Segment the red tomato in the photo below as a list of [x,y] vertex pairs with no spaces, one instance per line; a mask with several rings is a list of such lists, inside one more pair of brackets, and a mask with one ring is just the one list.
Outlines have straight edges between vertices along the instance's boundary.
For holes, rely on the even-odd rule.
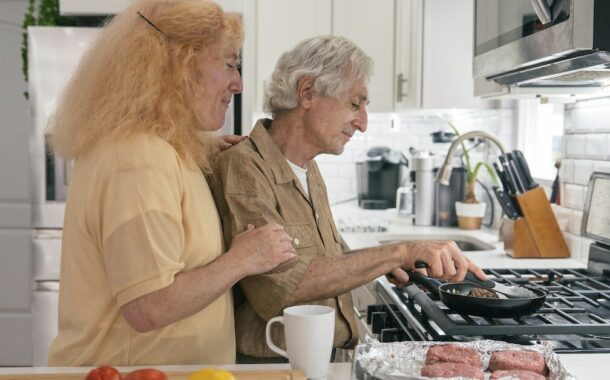
[[167,375],[163,372],[159,370],[155,369],[148,368],[146,369],[141,369],[130,372],[125,378],[125,380],[168,380]]
[[123,378],[119,372],[114,368],[110,366],[102,366],[91,370],[86,376],[86,380],[123,380]]

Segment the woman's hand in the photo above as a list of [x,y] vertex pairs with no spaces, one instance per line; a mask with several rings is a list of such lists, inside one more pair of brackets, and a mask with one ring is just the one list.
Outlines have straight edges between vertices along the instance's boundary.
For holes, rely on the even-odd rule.
[[218,136],[216,139],[216,144],[220,149],[222,151],[227,149],[247,139],[248,137],[249,136],[229,135],[224,135],[222,136]]
[[237,255],[239,263],[243,263],[246,274],[249,275],[264,273],[274,268],[278,265],[295,257],[297,253],[292,245],[292,239],[286,232],[283,226],[276,223],[270,223],[262,227],[256,229],[250,223],[245,231],[235,236],[232,242],[231,248],[226,254]]
[[406,247],[406,264],[403,268],[415,269],[415,263],[417,261],[422,261],[428,264],[429,269],[416,269],[420,273],[426,274],[432,277],[444,279],[453,282],[463,281],[464,277],[468,271],[472,272],[479,278],[483,280],[487,278],[481,268],[467,258],[453,241],[410,241],[405,243]]

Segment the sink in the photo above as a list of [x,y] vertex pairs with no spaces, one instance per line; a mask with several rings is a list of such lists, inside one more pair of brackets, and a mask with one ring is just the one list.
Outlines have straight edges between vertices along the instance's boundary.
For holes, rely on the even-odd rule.
[[377,241],[382,245],[398,243],[402,241],[423,240],[453,240],[461,250],[465,252],[494,250],[496,246],[468,235],[452,234],[405,234],[403,235],[382,235],[377,237]]

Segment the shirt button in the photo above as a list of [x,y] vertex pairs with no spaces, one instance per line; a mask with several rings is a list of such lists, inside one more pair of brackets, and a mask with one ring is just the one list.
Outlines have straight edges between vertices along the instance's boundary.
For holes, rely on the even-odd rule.
[[294,240],[293,240],[295,245],[298,246],[300,245],[300,242],[298,238],[294,238]]
[[339,299],[338,304],[340,308],[343,308],[342,300],[341,302]]
[[315,215],[316,220],[320,219],[319,218],[319,214],[317,212]]

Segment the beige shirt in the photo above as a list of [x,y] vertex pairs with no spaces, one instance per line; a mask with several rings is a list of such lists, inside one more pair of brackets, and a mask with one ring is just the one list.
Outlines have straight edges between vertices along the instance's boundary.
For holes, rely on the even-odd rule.
[[53,366],[116,365],[207,364],[235,363],[234,313],[232,296],[229,290],[199,313],[159,329],[144,333],[135,332],[123,317],[119,307],[139,297],[171,285],[176,274],[208,264],[224,252],[220,220],[205,178],[192,160],[183,160],[166,141],[151,135],[140,134],[126,141],[101,144],[77,160],[71,181],[65,215],[62,247],[59,310],[59,333],[50,346],[49,364]]
[[[298,257],[264,274],[245,278],[238,284],[245,297],[245,301],[236,305],[236,332],[238,353],[258,357],[269,357],[278,356],[265,345],[265,325],[268,320],[282,313],[302,279],[305,271],[313,258],[343,255],[339,235],[332,218],[325,185],[315,162],[309,162],[307,166],[308,197],[283,155],[262,123],[270,124],[270,119],[256,123],[249,139],[224,152],[217,161],[212,188],[223,222],[225,241],[230,242],[237,232],[242,232],[249,223],[259,227],[272,221],[284,225],[289,235],[293,237]],[[337,297],[319,300],[316,304],[331,306],[336,309],[334,347],[352,347],[358,339],[351,295],[347,293]],[[275,323],[272,328],[273,341],[285,347],[282,327]]]

